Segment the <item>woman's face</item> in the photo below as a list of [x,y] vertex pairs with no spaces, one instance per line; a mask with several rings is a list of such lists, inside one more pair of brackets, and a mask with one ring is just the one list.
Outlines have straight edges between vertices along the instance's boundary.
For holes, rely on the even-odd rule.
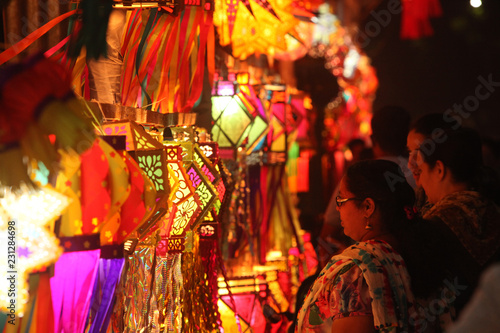
[[411,170],[417,186],[421,186],[420,182],[421,168],[417,161],[417,157],[420,150],[420,145],[425,141],[425,136],[412,130],[409,133],[407,137],[407,147],[409,152],[408,165],[409,169]]
[[441,184],[438,177],[436,167],[432,167],[426,162],[424,160],[423,151],[418,151],[415,159],[420,171],[419,180],[420,185],[424,190],[430,203],[436,203],[439,199],[439,195],[438,195]]
[[[349,200],[342,203],[337,208],[340,214],[341,225],[343,226],[345,235],[356,241],[361,241],[366,232],[365,225],[366,227],[366,220],[363,214],[363,210],[357,207],[360,201],[361,200]],[[352,199],[356,196],[347,190],[346,183],[346,176],[341,181],[339,189],[339,195],[340,199]]]

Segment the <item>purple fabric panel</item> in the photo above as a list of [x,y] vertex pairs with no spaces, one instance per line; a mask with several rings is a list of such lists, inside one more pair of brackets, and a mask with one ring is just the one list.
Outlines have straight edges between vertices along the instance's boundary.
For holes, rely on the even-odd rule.
[[79,333],[83,332],[86,318],[88,313],[94,282],[99,267],[100,249],[90,251],[68,252],[63,254],[55,264],[55,273],[50,281],[53,303],[55,333]]

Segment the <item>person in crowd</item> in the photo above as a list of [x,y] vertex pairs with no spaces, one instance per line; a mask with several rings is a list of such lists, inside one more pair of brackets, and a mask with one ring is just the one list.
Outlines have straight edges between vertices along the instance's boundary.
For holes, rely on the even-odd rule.
[[[322,268],[333,254],[343,250],[348,246],[352,244],[352,240],[343,234],[340,222],[340,215],[336,208],[336,203],[335,199],[338,195],[339,187],[340,182],[335,188],[331,197],[324,215],[324,221],[319,236],[318,256],[320,261],[320,268]],[[355,138],[348,142],[347,147],[352,158],[345,163],[347,167],[361,160],[367,159],[371,156],[365,151],[370,148],[366,146],[365,140]]]
[[[385,160],[369,160],[359,162],[351,166],[341,180],[339,194],[336,198],[337,209],[340,213],[341,221],[345,234],[357,242],[338,255],[334,255],[318,276],[306,297],[298,315],[296,332],[417,332],[426,322],[417,309],[412,284],[417,286],[416,290],[424,290],[423,286],[435,290],[439,279],[429,283],[419,278],[425,274],[437,276],[429,273],[426,267],[415,267],[408,269],[401,253],[405,253],[412,264],[418,263],[412,259],[427,255],[412,246],[421,242],[410,241],[416,234],[412,230],[417,219],[413,209],[415,194],[413,188],[404,180],[393,184],[387,181],[387,174],[403,176],[403,172],[396,163]],[[416,275],[414,281],[410,282],[409,271],[421,271],[420,276]]]
[[422,213],[431,206],[428,201],[424,191],[419,183],[420,171],[416,160],[417,154],[421,147],[424,149],[429,150],[433,149],[435,139],[440,140],[440,136],[443,130],[451,129],[454,123],[447,122],[441,113],[430,113],[420,117],[410,126],[410,130],[407,137],[407,148],[409,156],[408,161],[408,167],[414,178],[416,186],[416,205],[420,211]]
[[500,209],[498,205],[500,201],[500,185],[495,173],[482,164],[481,139],[477,132],[468,128],[441,128],[437,122],[431,125],[427,116],[427,128],[433,127],[432,133],[420,131],[423,121],[409,134],[408,143],[412,142],[409,135],[421,135],[421,142],[412,152],[413,168],[417,181],[423,189],[431,206],[422,212],[422,217],[431,223],[433,238],[438,241],[436,251],[444,256],[443,265],[450,273],[450,278],[463,288],[454,303],[458,313],[469,299],[478,282],[479,277],[484,268],[500,256]]
[[[374,113],[371,122],[372,133],[371,137],[372,143],[372,148],[365,147],[362,150],[364,141],[357,139],[351,140],[348,145],[353,157],[350,165],[360,160],[377,158],[392,161],[398,164],[403,171],[404,177],[399,177],[392,181],[399,181],[399,179],[405,179],[415,189],[415,182],[409,169],[407,156],[406,141],[410,124],[410,114],[402,107],[389,105],[381,108]],[[320,233],[320,238],[326,245],[320,248],[323,253],[319,253],[319,257],[327,260],[334,253],[325,253],[329,245],[334,249],[338,249],[342,250],[347,246],[351,245],[352,241],[347,237],[343,235],[339,213],[336,209],[336,203],[335,199],[338,195],[339,185],[337,185],[331,197],[324,215],[324,221],[322,229]]]
[[408,153],[406,145],[407,141],[407,137],[409,130],[411,118],[407,110],[398,106],[387,106],[375,111],[371,120],[371,126],[372,132],[371,137],[373,154],[376,159],[384,159],[397,163],[403,171],[406,180],[414,189],[416,186],[415,181],[412,176],[411,172],[408,168]]

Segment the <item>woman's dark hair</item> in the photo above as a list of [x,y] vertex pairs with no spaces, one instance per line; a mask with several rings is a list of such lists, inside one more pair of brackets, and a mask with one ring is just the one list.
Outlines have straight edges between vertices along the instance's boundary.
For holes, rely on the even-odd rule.
[[448,130],[453,128],[453,126],[457,124],[445,120],[443,114],[439,113],[430,113],[422,116],[412,123],[410,127],[410,131],[414,131],[425,136],[425,137],[430,139],[433,133],[437,130]]
[[468,128],[461,128],[456,130],[450,129],[442,131],[440,142],[434,141],[432,146],[427,151],[421,149],[424,160],[429,166],[434,167],[438,160],[442,162],[451,172],[455,181],[468,183],[472,186],[472,182],[483,164],[481,139],[479,135],[475,130]]
[[421,148],[424,160],[430,167],[434,167],[437,161],[441,161],[446,168],[449,169],[455,181],[461,183],[467,184],[468,188],[480,192],[482,195],[498,204],[500,203],[500,181],[497,174],[491,169],[483,165],[482,144],[479,133],[473,129],[464,127],[456,130],[450,129],[443,131],[442,142],[433,142],[433,149],[427,151]]
[[442,245],[433,237],[435,233],[429,222],[421,219],[418,215],[408,216],[407,209],[413,207],[415,199],[415,192],[407,182],[400,168],[396,163],[385,160],[366,160],[354,164],[346,171],[345,179],[347,188],[356,198],[373,198],[380,211],[382,221],[386,224],[387,231],[392,232],[398,241],[397,250],[405,260],[412,282],[412,290],[417,297],[427,297],[437,290],[446,276],[439,250]]
[[[386,225],[385,226],[388,231],[393,231],[397,229],[402,225],[401,221],[406,221],[408,217],[408,209],[413,209],[415,198],[415,194],[413,189],[407,182],[401,169],[396,163],[385,160],[366,160],[354,164],[348,168],[345,178],[347,188],[356,198],[372,198],[375,202],[380,212],[382,220]],[[359,200],[356,204],[360,205]]]

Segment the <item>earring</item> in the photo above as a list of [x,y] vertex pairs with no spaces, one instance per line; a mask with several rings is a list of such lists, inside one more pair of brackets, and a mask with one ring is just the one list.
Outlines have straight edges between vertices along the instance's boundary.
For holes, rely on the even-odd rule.
[[366,222],[365,229],[368,230],[372,230],[372,226],[368,220],[367,218],[367,224]]

